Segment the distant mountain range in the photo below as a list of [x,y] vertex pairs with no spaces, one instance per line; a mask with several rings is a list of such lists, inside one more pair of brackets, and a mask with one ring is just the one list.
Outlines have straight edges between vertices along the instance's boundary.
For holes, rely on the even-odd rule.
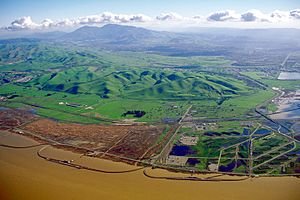
[[300,48],[300,29],[242,29],[220,28],[203,28],[195,30],[191,32],[180,33],[150,30],[143,28],[131,26],[126,26],[113,24],[109,24],[102,27],[94,27],[84,26],[72,32],[63,35],[56,38],[56,41],[63,42],[68,42],[75,43],[86,46],[100,47],[100,48],[116,50],[149,51],[165,53],[169,54],[203,52],[209,54],[213,54],[217,55],[226,54],[226,49],[229,48],[233,51],[240,48],[241,43],[245,47],[251,49],[256,48],[266,48],[273,49],[290,46]]
[[130,26],[124,26],[112,24],[109,24],[102,27],[95,27],[85,26],[78,29],[70,33],[63,35],[60,39],[72,41],[90,41],[88,40],[96,41],[100,40],[105,42],[116,43],[128,44],[134,42],[140,41],[144,41],[156,39],[167,39],[168,35],[167,32],[163,32],[148,30],[148,29]]
[[33,38],[56,41],[63,42],[77,42],[89,44],[109,44],[121,46],[126,45],[149,45],[151,46],[160,44],[161,45],[167,44],[168,45],[181,44],[204,45],[205,41],[211,44],[223,44],[224,41],[227,41],[226,46],[235,40],[247,42],[267,42],[271,41],[276,43],[281,42],[293,42],[294,45],[300,43],[300,29],[286,29],[282,28],[278,29],[244,29],[222,28],[198,28],[196,29],[192,28],[188,29],[184,32],[171,32],[151,30],[139,27],[113,24],[108,24],[101,27],[89,26],[85,26],[68,33],[59,31],[47,32],[10,32],[0,33],[0,39],[3,38],[9,39],[9,34],[13,38]]
[[[95,49],[100,49],[118,51],[140,51],[173,56],[223,56],[247,65],[249,60],[256,60],[259,65],[264,62],[265,58],[269,58],[268,63],[277,63],[276,59],[285,59],[277,56],[281,54],[283,58],[290,52],[300,51],[300,29],[243,29],[221,28],[207,28],[189,29],[185,32],[174,32],[158,31],[137,27],[112,24],[108,24],[101,27],[97,27],[85,26],[68,33],[60,32],[37,33],[27,34],[24,38],[34,38],[42,42],[49,42],[56,45],[77,45],[83,47],[87,47]],[[6,43],[1,40],[0,43]]]

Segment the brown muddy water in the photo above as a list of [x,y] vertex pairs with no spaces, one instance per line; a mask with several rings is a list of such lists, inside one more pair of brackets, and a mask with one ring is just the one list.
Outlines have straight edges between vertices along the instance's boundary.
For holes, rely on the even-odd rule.
[[[187,199],[222,200],[233,200],[237,199],[248,200],[266,200],[270,199],[275,200],[300,200],[300,178],[288,177],[256,178],[238,182],[195,182],[183,181],[161,180],[152,179],[145,177],[141,171],[123,174],[107,174],[75,169],[46,161],[38,157],[35,153],[42,147],[36,147],[29,149],[13,149],[4,147],[0,147],[0,200],[18,200],[23,199],[37,200],[70,199],[86,199],[90,200],[97,199],[110,199],[151,200],[155,199],[174,200],[178,199],[183,200]],[[77,154],[52,148],[48,148],[42,154],[64,159],[73,159],[75,162],[88,164],[89,166],[109,170],[123,170],[135,168],[134,166],[105,160],[81,157]],[[0,133],[0,143],[15,145],[29,145],[34,144],[37,142],[19,135]],[[187,176],[177,173],[173,173],[163,170],[155,170],[150,173],[154,175],[171,176]]]

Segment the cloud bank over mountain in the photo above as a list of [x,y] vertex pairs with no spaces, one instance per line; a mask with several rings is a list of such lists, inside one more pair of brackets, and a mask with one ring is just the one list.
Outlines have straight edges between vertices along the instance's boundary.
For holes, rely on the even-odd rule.
[[248,25],[252,22],[257,24],[262,23],[267,23],[271,26],[277,27],[278,23],[288,23],[293,28],[300,28],[300,9],[297,9],[289,11],[284,11],[276,10],[270,13],[264,13],[259,10],[254,9],[243,13],[238,13],[233,10],[227,10],[210,13],[208,16],[198,15],[190,17],[185,17],[173,12],[165,13],[152,17],[142,14],[117,14],[109,12],[105,12],[100,14],[81,17],[74,19],[65,19],[54,21],[50,19],[45,19],[40,22],[34,22],[30,16],[25,16],[11,22],[9,26],[3,28],[14,31],[17,30],[41,30],[53,28],[58,28],[79,27],[85,25],[102,25],[110,23],[121,24],[137,24],[144,25],[151,24],[152,26],[159,25],[166,23],[169,25],[187,24],[192,25],[209,25],[214,26],[214,24],[222,25],[222,23],[230,22],[232,26],[239,26],[242,24]]
[[182,16],[178,14],[173,12],[168,12],[170,13],[163,13],[158,16],[156,16],[156,20],[163,21],[177,21],[184,20],[184,16],[183,18]]
[[234,11],[232,10],[224,10],[226,11],[222,11],[211,13],[207,18],[207,20],[212,21],[235,21],[240,20],[240,18],[241,16]]

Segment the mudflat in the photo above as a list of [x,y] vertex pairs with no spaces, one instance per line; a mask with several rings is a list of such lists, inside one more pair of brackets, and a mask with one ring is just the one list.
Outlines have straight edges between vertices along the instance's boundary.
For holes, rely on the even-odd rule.
[[[38,157],[36,153],[41,147],[36,147],[28,149],[15,149],[4,147],[0,147],[0,199],[6,200],[23,199],[41,199],[46,200],[51,199],[87,199],[91,200],[96,199],[152,199],[197,199],[216,200],[220,199],[225,200],[239,199],[248,200],[266,200],[270,199],[275,200],[298,200],[300,197],[300,179],[293,177],[252,178],[244,181],[232,182],[202,182],[182,181],[160,180],[152,179],[145,177],[141,171],[122,174],[107,174],[75,169],[65,166],[49,162]],[[78,154],[63,150],[50,147],[42,153],[58,158],[73,159],[81,163],[87,163],[91,166],[107,170],[126,170],[136,168],[136,167],[122,163],[101,159],[97,159],[82,157]],[[0,132],[0,143],[14,145],[29,145],[34,144],[37,142],[23,136],[5,132]],[[172,175],[180,176],[182,174],[177,173],[173,173],[163,170],[153,170],[152,174],[165,176]]]
[[[163,130],[163,127],[158,126],[136,125],[98,125],[94,124],[84,125],[72,123],[64,123],[46,119],[42,119],[33,122],[23,127],[25,130],[48,139],[54,140],[64,144],[73,145],[80,148],[81,147],[89,149],[92,151],[102,151],[108,153],[115,154],[133,159],[138,159],[156,142]],[[113,159],[119,161],[119,158],[112,157],[107,157],[107,159]]]

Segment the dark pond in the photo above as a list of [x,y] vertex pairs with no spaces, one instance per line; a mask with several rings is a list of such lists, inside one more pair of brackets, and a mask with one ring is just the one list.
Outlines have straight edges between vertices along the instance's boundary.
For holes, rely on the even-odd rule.
[[187,163],[188,165],[195,166],[195,165],[200,163],[200,160],[195,158],[188,158]]
[[271,133],[273,131],[266,129],[258,129],[254,134],[264,135],[267,134]]
[[183,156],[195,154],[197,153],[196,151],[192,150],[190,146],[178,145],[174,145],[170,154],[170,155]]
[[9,99],[13,99],[17,97],[19,97],[19,95],[12,95],[6,98]]
[[205,132],[204,135],[207,136],[220,136],[221,134],[222,133],[214,132]]
[[205,132],[204,135],[207,136],[215,136],[228,135],[226,136],[233,135],[240,135],[240,133],[238,132],[233,131],[231,132]]
[[243,131],[242,135],[245,136],[249,135],[250,133],[250,129],[244,128]]
[[286,154],[287,155],[291,156],[296,155],[300,155],[300,150],[296,151],[298,150],[294,151],[292,151]]
[[[219,171],[224,172],[232,172],[235,167],[236,163],[235,161],[234,161],[230,163],[226,166],[221,165],[219,168]],[[242,163],[239,159],[237,162],[237,167],[241,166],[242,164]]]
[[249,146],[249,141],[245,142],[240,146],[242,146],[246,148],[250,147]]
[[142,117],[147,113],[145,111],[135,110],[131,111],[127,111],[127,112],[122,114],[123,118],[124,117],[128,115],[133,115],[133,116],[138,118]]
[[78,94],[78,92],[79,86],[75,86],[71,88],[66,91],[67,92],[73,94]]

